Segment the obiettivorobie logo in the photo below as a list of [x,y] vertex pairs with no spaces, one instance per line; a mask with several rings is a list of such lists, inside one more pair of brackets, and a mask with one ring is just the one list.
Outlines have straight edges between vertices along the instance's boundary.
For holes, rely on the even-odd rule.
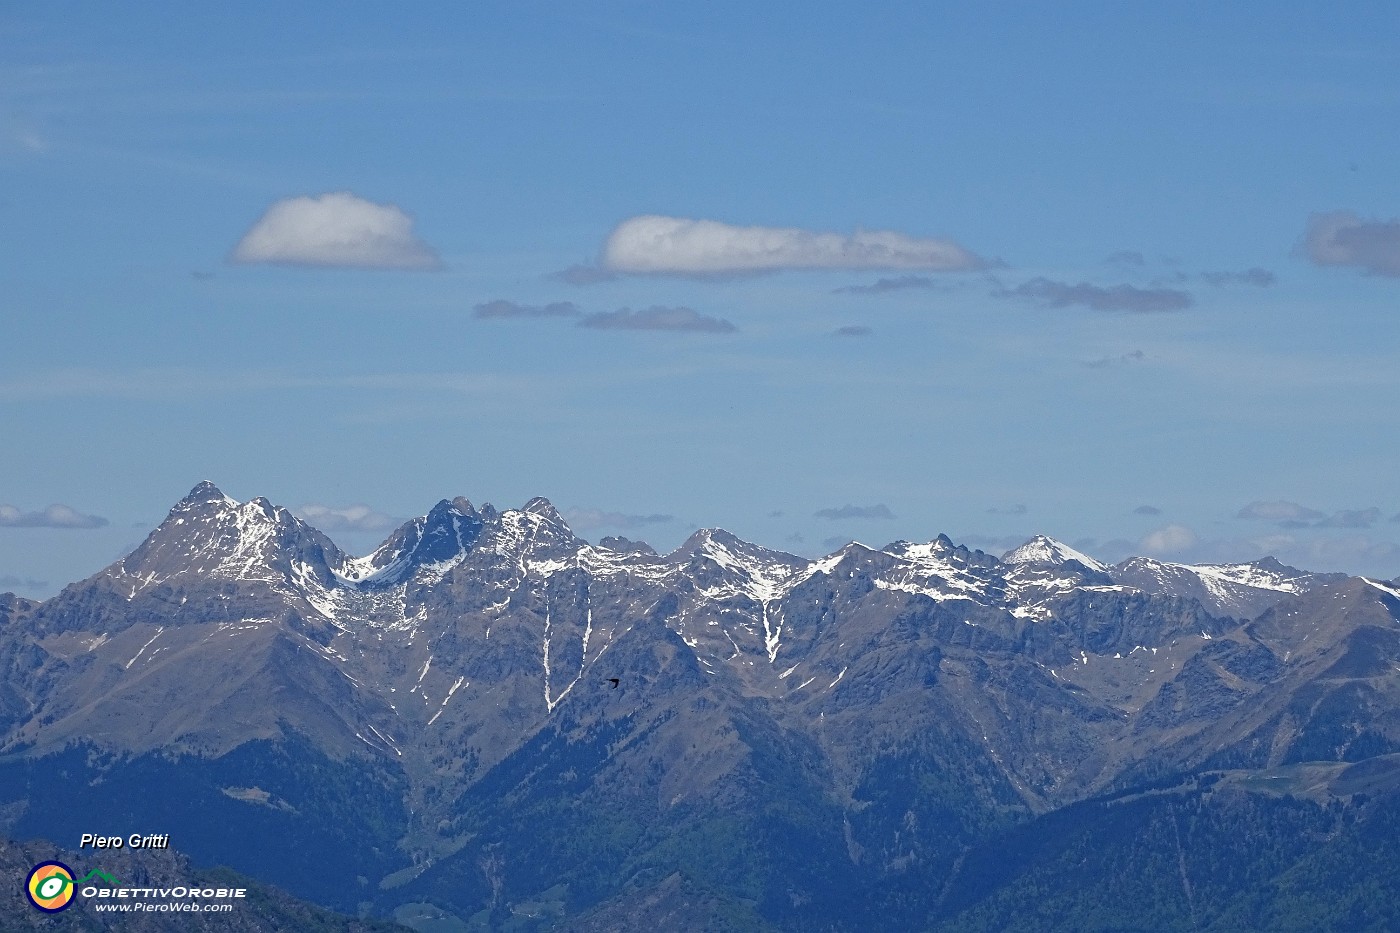
[[34,866],[27,877],[25,887],[26,895],[35,908],[48,913],[57,913],[69,907],[73,901],[77,886],[97,878],[111,885],[120,885],[119,881],[102,871],[94,870],[80,880],[75,880],[73,870],[63,863],[56,861],[46,861]]
[[57,913],[70,907],[77,896],[92,900],[92,909],[101,912],[161,911],[166,912],[225,912],[233,909],[235,902],[247,898],[247,889],[182,884],[169,887],[128,886],[102,870],[94,869],[81,878],[76,878],[73,870],[64,863],[52,860],[39,863],[30,870],[25,882],[26,896],[35,908],[46,913]]

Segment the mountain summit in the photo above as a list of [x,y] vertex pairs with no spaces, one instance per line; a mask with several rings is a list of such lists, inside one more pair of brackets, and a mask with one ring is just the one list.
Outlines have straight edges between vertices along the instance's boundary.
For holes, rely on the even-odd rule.
[[1042,535],[1036,535],[1027,542],[1007,553],[1001,558],[1004,563],[1013,564],[1045,564],[1057,566],[1074,560],[1087,569],[1098,572],[1106,571],[1107,567],[1094,559],[1052,538]]

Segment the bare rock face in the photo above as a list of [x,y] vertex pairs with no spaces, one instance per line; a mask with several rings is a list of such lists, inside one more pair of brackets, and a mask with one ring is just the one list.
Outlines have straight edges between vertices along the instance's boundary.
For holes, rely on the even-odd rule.
[[[0,833],[59,838],[99,809],[124,833],[180,818],[196,862],[229,864],[341,909],[440,910],[484,928],[504,928],[523,916],[598,925],[644,902],[660,916],[706,916],[800,928],[883,911],[893,930],[929,921],[968,852],[1010,827],[1172,774],[1359,762],[1400,752],[1400,594],[1391,584],[1293,570],[1268,559],[1241,565],[1187,567],[1138,558],[1110,567],[1043,536],[999,558],[949,541],[847,547],[815,561],[749,544],[720,529],[702,529],[670,555],[620,537],[585,543],[544,498],[514,510],[445,499],[362,558],[346,555],[316,529],[262,498],[240,503],[203,482],[126,558],[42,604],[0,596]],[[325,873],[359,882],[331,886],[279,838],[315,848]]]

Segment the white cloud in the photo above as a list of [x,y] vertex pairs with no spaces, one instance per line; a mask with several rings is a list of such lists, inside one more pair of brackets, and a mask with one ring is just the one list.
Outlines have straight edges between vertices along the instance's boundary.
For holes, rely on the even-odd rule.
[[1142,539],[1139,546],[1148,553],[1155,555],[1172,555],[1185,551],[1197,543],[1197,536],[1187,527],[1177,524],[1170,524],[1151,532]]
[[703,276],[765,272],[789,269],[839,269],[846,270],[891,269],[962,271],[984,268],[988,263],[950,239],[913,237],[899,232],[858,230],[850,235],[789,228],[732,225],[721,222],[644,214],[624,221],[609,235],[602,252],[601,269],[616,273]]
[[38,512],[25,512],[12,505],[0,503],[0,527],[89,529],[103,527],[109,524],[107,519],[99,516],[83,514],[66,505],[54,504]]
[[22,148],[29,152],[38,154],[46,152],[49,147],[47,140],[32,130],[22,129],[13,133],[15,142]]
[[347,192],[333,192],[314,197],[304,195],[275,202],[234,248],[232,259],[238,262],[387,269],[435,269],[442,266],[435,251],[413,233],[413,219],[396,205],[372,203]]
[[380,531],[393,527],[396,523],[394,519],[363,504],[352,505],[344,508],[334,508],[317,504],[306,504],[295,510],[296,514],[314,527],[324,532],[339,531]]

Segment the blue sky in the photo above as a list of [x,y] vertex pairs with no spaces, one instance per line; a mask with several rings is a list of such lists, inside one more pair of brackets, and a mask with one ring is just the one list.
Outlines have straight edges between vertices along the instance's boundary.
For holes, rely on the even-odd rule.
[[1400,177],[1400,10],[1392,4],[911,4],[639,4],[230,5],[53,3],[10,3],[0,14],[0,254],[5,310],[0,352],[0,588],[42,597],[116,559],[198,480],[301,509],[352,552],[370,549],[390,524],[455,494],[508,507],[545,494],[590,538],[623,533],[669,549],[696,527],[718,525],[756,542],[813,555],[852,538],[876,545],[942,533],[997,553],[1041,531],[1109,560],[1139,552],[1176,560],[1246,560],[1268,553],[1311,569],[1399,575]]

